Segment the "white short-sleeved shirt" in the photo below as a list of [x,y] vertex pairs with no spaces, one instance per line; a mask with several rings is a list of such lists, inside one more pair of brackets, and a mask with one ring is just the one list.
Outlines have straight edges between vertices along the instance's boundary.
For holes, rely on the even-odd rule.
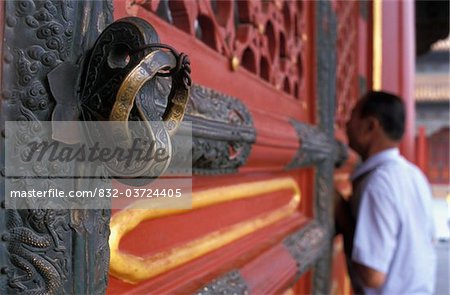
[[353,261],[386,274],[386,280],[383,286],[378,289],[364,288],[365,294],[432,294],[434,290],[436,266],[436,257],[433,244],[434,236],[434,228],[432,216],[431,194],[428,182],[419,169],[400,155],[398,149],[388,149],[369,158],[356,170],[351,178],[355,179],[364,174],[367,174],[355,193],[351,205],[357,218],[352,255]]

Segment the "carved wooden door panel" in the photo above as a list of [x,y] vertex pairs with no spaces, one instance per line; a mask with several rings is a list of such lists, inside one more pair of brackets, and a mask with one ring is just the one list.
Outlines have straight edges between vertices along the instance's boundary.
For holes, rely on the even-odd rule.
[[193,125],[193,209],[187,212],[177,212],[157,218],[153,213],[132,214],[125,210],[113,212],[111,220],[111,260],[108,293],[150,294],[171,293],[235,294],[265,294],[285,291],[290,288],[302,293],[328,293],[330,286],[331,238],[332,232],[331,201],[333,164],[342,158],[344,151],[334,140],[333,127],[335,107],[336,55],[336,15],[330,2],[314,1],[150,1],[140,0],[128,1],[114,0],[114,19],[135,15],[153,24],[162,41],[190,55],[193,83],[185,117]]

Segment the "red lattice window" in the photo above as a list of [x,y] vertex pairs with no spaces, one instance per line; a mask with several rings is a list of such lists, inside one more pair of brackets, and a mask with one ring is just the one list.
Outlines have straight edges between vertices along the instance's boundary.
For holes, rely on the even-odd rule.
[[336,93],[336,111],[335,115],[337,128],[345,129],[345,124],[349,118],[352,106],[358,98],[359,93],[358,90],[358,28],[359,12],[358,1],[336,1],[335,5],[338,25],[337,32],[337,60]]
[[261,0],[241,0],[237,1],[225,0],[179,0],[175,1],[161,0],[127,0],[129,13],[133,15],[132,10],[142,8],[152,12],[186,33],[194,36],[213,49],[229,59],[231,68],[243,67],[279,89],[296,98],[303,99],[305,95],[305,83],[303,77],[307,36],[306,31],[306,24],[303,1]]

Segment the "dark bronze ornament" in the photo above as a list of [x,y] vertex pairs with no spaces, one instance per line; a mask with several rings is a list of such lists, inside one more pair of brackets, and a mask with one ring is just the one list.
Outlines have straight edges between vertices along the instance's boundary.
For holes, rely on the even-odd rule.
[[[109,258],[108,242],[110,212],[102,210],[47,210],[35,209],[25,210],[5,209],[4,177],[0,185],[2,204],[0,211],[0,230],[2,237],[0,244],[0,294],[81,294],[104,293],[106,289]],[[55,99],[49,87],[47,76],[57,66],[67,62],[77,65],[77,62],[93,44],[100,32],[112,19],[112,3],[108,1],[7,1],[3,3],[5,9],[3,18],[5,22],[3,46],[2,99],[2,134],[5,134],[4,120],[35,122],[32,129],[23,131],[24,140],[35,137],[44,139],[51,135],[42,131],[39,121],[50,121],[55,104]],[[18,188],[51,188],[53,184],[52,179],[24,179],[15,181]],[[28,164],[22,163],[31,177],[39,175],[39,169],[48,169],[57,173],[64,169],[75,169],[75,167],[40,166],[35,163]],[[2,152],[1,165],[2,176],[5,176],[5,156]],[[4,139],[2,138],[1,148],[4,149]]]
[[317,165],[328,159],[333,159],[335,167],[339,167],[348,159],[348,149],[345,144],[337,140],[332,139],[318,127],[292,119],[290,121],[297,133],[300,146],[294,158],[290,164],[286,166],[286,170],[295,169],[308,166]]
[[349,156],[349,151],[348,146],[344,143],[338,140],[336,140],[334,146],[334,153],[333,151],[334,159],[334,167],[336,168],[340,168],[347,160]]
[[[191,88],[189,100],[186,107],[185,121],[192,122],[192,173],[197,174],[208,175],[234,173],[245,163],[251,151],[252,145],[256,139],[256,132],[253,126],[253,120],[246,106],[238,99],[218,92],[200,85],[194,83]],[[167,103],[164,99],[170,91],[170,81],[161,79],[156,81],[151,93],[149,93],[156,105],[157,113],[162,114]]]
[[[30,122],[14,136],[21,138],[24,146],[32,140],[42,141],[54,138],[68,144],[77,143],[77,135],[58,131],[58,121],[86,120],[91,121],[116,120],[123,121],[125,136],[130,134],[126,127],[127,121],[136,121],[147,127],[149,134],[156,131],[146,121],[162,119],[167,123],[166,143],[179,126],[183,118],[191,84],[189,59],[172,48],[161,44],[153,28],[144,21],[136,18],[128,18],[115,23],[107,28],[96,41],[101,32],[112,19],[112,3],[108,1],[5,1],[5,30],[3,47],[2,100],[2,134],[5,135],[4,121],[23,121]],[[47,294],[102,294],[106,291],[109,263],[109,249],[108,245],[110,210],[31,209],[27,210],[6,209],[4,183],[6,154],[2,153],[1,164],[2,177],[1,186],[0,231],[2,235],[0,246],[0,293]],[[49,162],[30,163],[22,161],[18,166],[28,172],[27,177],[11,180],[15,189],[26,191],[32,189],[46,190],[58,186],[51,177],[44,178],[42,171],[49,175],[79,175],[74,172],[90,171],[91,167],[85,164],[69,163],[65,165],[55,165]],[[159,114],[150,94],[157,79],[172,81],[163,112]],[[87,190],[94,187],[109,187],[108,171],[104,171],[103,178],[92,181],[84,179],[72,179],[71,188]],[[45,130],[41,121],[52,121],[53,131]],[[148,71],[143,79],[136,77],[144,71]],[[164,142],[163,137],[156,137],[160,142]],[[132,177],[140,174],[129,172]],[[122,104],[127,106],[122,113]],[[2,150],[5,145],[2,137]],[[96,130],[91,130],[94,137]]]
[[297,232],[287,237],[283,243],[297,263],[297,278],[298,278],[315,263],[324,252],[326,248],[327,241],[329,238],[327,231],[316,222],[312,222]]
[[[146,138],[151,142],[155,143],[155,150],[160,149],[166,150],[168,155],[167,160],[172,158],[172,149],[171,138],[179,127],[183,119],[191,85],[189,59],[184,53],[180,54],[170,46],[159,43],[159,38],[152,26],[141,19],[131,17],[122,19],[113,23],[102,32],[90,54],[82,80],[83,84],[80,100],[80,112],[83,119],[89,121],[102,121],[107,120],[117,122],[109,132],[117,145],[126,148],[131,147],[133,138]],[[125,161],[111,161],[105,164],[107,169],[112,175],[131,177],[149,176],[154,177],[162,174],[169,165],[169,160],[162,163],[151,161],[144,163],[136,162],[131,165],[126,165]],[[158,78],[170,83],[165,77],[171,78],[171,88],[168,84],[168,93],[160,96],[167,99],[160,117],[155,104],[148,103],[154,96],[145,94],[149,91],[148,81],[155,80],[150,86],[155,85]],[[87,130],[92,138],[99,138],[104,130]],[[142,128],[129,128],[129,121],[138,122]],[[152,120],[164,120],[164,125],[148,122]]]
[[196,292],[197,295],[210,295],[223,294],[242,295],[249,294],[248,288],[244,280],[238,271],[232,271],[216,279]]
[[293,169],[308,166],[315,165],[329,158],[333,153],[333,143],[327,135],[317,127],[306,123],[304,123],[291,119],[290,122],[296,130],[300,144],[300,146],[295,157],[292,161],[286,168],[289,169]]
[[[316,46],[318,54],[317,64],[318,64],[317,92],[318,102],[319,128],[330,138],[334,138],[334,120],[336,89],[336,52],[335,47],[337,35],[337,26],[336,15],[330,2],[325,1],[317,1],[315,6],[316,18],[315,24],[316,30]],[[326,231],[329,238],[324,244],[325,249],[322,256],[315,262],[315,267],[313,281],[313,290],[314,294],[330,294],[331,276],[332,245],[331,234],[333,227],[333,219],[331,198],[333,190],[333,168],[335,160],[333,156],[317,165],[316,176],[314,206],[316,219]]]
[[251,116],[245,105],[237,99],[198,85],[193,85],[190,100],[187,109],[186,121],[192,121],[193,137],[193,153],[192,157],[193,165],[193,173],[200,174],[220,174],[237,172],[237,169],[244,164],[250,154],[252,145],[256,139],[256,134]]

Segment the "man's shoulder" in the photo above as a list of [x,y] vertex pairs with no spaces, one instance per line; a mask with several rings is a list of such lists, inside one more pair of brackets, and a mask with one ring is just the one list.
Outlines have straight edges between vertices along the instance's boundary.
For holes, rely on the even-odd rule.
[[[380,165],[375,169],[374,174],[381,176],[393,176],[390,174],[395,173],[396,176],[403,177],[407,175],[416,176],[425,178],[425,176],[420,169],[414,164],[405,158],[401,156],[388,160]],[[399,172],[406,173],[406,175],[398,175]]]
[[418,177],[422,177],[420,170],[413,164],[405,159],[399,158],[397,159],[391,159],[388,161],[386,161],[379,165],[368,175],[367,180],[367,185],[376,186],[384,186],[392,184],[404,179],[413,177],[414,178]]
[[376,168],[371,174],[369,178],[367,183],[369,187],[375,188],[378,190],[389,190],[394,187],[398,186],[399,183],[408,183],[413,184],[417,187],[424,188],[429,187],[429,183],[426,177],[419,167],[402,157],[386,162]]
[[391,162],[387,167],[388,169],[392,169],[392,171],[397,172],[401,172],[405,174],[401,175],[397,175],[400,177],[410,177],[417,181],[423,182],[427,184],[428,184],[428,181],[425,175],[419,167],[402,156],[399,156],[396,160]]

